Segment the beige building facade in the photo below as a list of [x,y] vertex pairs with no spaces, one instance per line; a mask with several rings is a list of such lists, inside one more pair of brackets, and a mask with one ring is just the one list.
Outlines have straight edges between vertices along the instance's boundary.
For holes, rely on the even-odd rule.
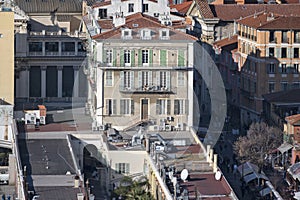
[[14,12],[10,11],[6,11],[2,9],[1,11],[0,9],[0,53],[1,51],[0,58],[1,62],[0,63],[0,98],[3,98],[2,99],[10,104],[14,105]]

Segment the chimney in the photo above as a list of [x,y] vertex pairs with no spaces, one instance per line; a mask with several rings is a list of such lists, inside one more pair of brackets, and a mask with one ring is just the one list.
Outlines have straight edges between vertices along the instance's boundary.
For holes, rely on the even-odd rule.
[[84,194],[82,193],[77,193],[77,200],[84,200]]
[[210,154],[209,156],[211,146],[209,145],[207,145],[207,149],[206,154],[207,162],[211,161],[209,160],[210,156]]
[[217,172],[217,158],[218,160],[217,155],[218,154],[214,154],[213,165],[213,171],[214,173]]

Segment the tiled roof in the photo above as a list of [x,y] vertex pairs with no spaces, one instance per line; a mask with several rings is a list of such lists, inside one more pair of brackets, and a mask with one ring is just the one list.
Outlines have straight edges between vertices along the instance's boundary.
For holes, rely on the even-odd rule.
[[292,125],[299,121],[300,121],[300,114],[296,114],[298,115],[292,115],[285,118],[285,119],[288,123]]
[[300,4],[248,4],[240,5],[236,4],[214,5],[211,4],[209,5],[214,16],[224,21],[232,21],[246,17],[252,15],[256,12],[256,13],[265,12],[270,12],[275,13],[280,15],[295,16],[300,16]]
[[195,2],[199,11],[200,11],[201,16],[206,19],[210,19],[215,17],[214,16],[211,9],[210,8],[208,3],[207,0],[195,0]]
[[264,100],[268,102],[277,104],[286,103],[299,103],[300,105],[300,89],[293,89],[295,90],[290,90],[277,92],[263,95]]
[[213,46],[222,47],[233,44],[238,42],[237,37],[237,35],[234,35],[234,36],[222,39],[222,40],[217,41],[213,43]]
[[179,13],[185,15],[190,7],[192,3],[192,1],[188,1],[180,4],[171,5],[170,8],[173,9],[174,12],[175,10]]
[[114,26],[113,21],[109,19],[105,20],[99,20],[97,21],[99,25],[102,29],[112,29]]
[[32,0],[28,1],[22,0],[15,0],[16,6],[17,4],[20,8],[22,10],[26,13],[48,13],[56,11],[56,13],[81,13],[82,11],[82,4],[80,1],[76,0],[63,0],[65,1],[57,0],[43,0],[45,1],[39,0]]
[[276,14],[263,12],[263,13],[256,14],[237,21],[238,23],[251,27],[261,30],[268,29],[266,30],[279,29],[300,29],[300,17],[292,16],[281,16]]
[[[104,1],[97,1],[94,3],[92,5],[93,8],[100,7],[108,5],[112,4],[111,3],[111,1],[110,0],[106,0]],[[121,2],[127,1],[129,0],[121,0]]]
[[[146,15],[141,13],[137,13],[130,16],[126,17],[126,24],[115,28],[111,30],[104,33],[99,34],[93,37],[93,39],[120,39],[121,37],[121,29],[124,28],[128,28],[133,30],[132,33],[133,38],[136,39],[139,34],[140,29],[147,28],[151,28],[149,29],[154,30],[157,32],[161,28],[168,28],[170,31],[170,39],[173,40],[197,40],[197,38],[179,31],[174,30],[173,27],[169,27],[161,24],[157,19]],[[156,33],[152,38],[157,39],[159,35],[160,34]]]

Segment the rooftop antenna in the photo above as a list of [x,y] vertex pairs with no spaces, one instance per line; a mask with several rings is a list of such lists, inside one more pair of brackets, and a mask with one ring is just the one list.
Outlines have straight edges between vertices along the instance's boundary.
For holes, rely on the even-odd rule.
[[183,169],[180,176],[183,181],[186,182],[186,180],[189,174],[187,169]]

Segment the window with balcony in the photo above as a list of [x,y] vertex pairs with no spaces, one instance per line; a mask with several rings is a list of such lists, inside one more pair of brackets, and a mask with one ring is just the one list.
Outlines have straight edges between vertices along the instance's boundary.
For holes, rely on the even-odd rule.
[[183,99],[175,99],[174,102],[174,115],[182,115],[187,114],[188,109],[187,106],[187,100]]
[[106,99],[105,102],[105,109],[106,115],[113,115],[117,114],[117,100],[115,99]]
[[271,93],[275,92],[275,82],[269,82],[268,86],[269,84],[269,93]]
[[170,72],[168,71],[160,71],[159,73],[158,71],[156,77],[158,81],[158,86],[160,86],[160,89],[163,90],[168,90],[170,87]]
[[275,54],[275,48],[274,47],[270,47],[269,50],[269,57],[274,57],[275,56],[274,52]]
[[287,48],[281,48],[281,58],[287,58]]
[[124,61],[125,65],[130,65],[131,61],[130,63],[130,57],[131,53],[130,55],[130,50],[124,50]]
[[100,19],[104,19],[108,17],[107,14],[107,9],[101,9],[103,8],[99,9],[99,13],[98,16]]
[[116,173],[123,174],[129,174],[130,170],[130,164],[128,163],[116,163],[115,166]]
[[141,86],[143,90],[149,90],[149,89],[152,84],[152,72],[150,71],[143,71],[139,72],[139,82],[141,83],[140,87]]
[[294,31],[294,42],[296,43],[300,43],[300,31]]
[[129,3],[128,6],[128,12],[134,12],[134,4],[133,3]]
[[288,39],[287,35],[288,31],[282,31],[282,36],[281,40],[282,38],[282,43],[288,43]]
[[269,41],[270,43],[274,43],[275,41],[275,31],[270,31],[269,34]]
[[293,73],[297,73],[298,75],[299,71],[299,64],[297,63],[296,62],[293,66]]
[[122,90],[130,90],[134,88],[134,71],[121,71],[120,74],[121,81],[120,82],[120,86]]
[[134,114],[134,101],[131,99],[120,99],[120,114],[126,115],[130,115]]
[[29,42],[29,52],[42,52],[42,48],[43,44],[42,42]]
[[295,58],[299,58],[299,48],[294,48],[294,53],[293,57]]
[[108,64],[112,64],[113,62],[113,50],[109,49],[111,50],[106,50],[106,63]]
[[268,73],[270,74],[274,74],[275,72],[275,64],[274,63],[270,63],[269,65],[268,63]]
[[149,64],[149,51],[147,50],[142,50],[142,64]]
[[45,45],[45,51],[48,52],[58,52],[59,47],[59,43],[57,42],[46,42]]
[[148,12],[148,4],[143,4],[142,7],[142,12]]
[[156,114],[159,115],[170,115],[171,105],[171,101],[168,99],[157,99],[156,106]]
[[105,71],[105,86],[113,86],[113,71]]

